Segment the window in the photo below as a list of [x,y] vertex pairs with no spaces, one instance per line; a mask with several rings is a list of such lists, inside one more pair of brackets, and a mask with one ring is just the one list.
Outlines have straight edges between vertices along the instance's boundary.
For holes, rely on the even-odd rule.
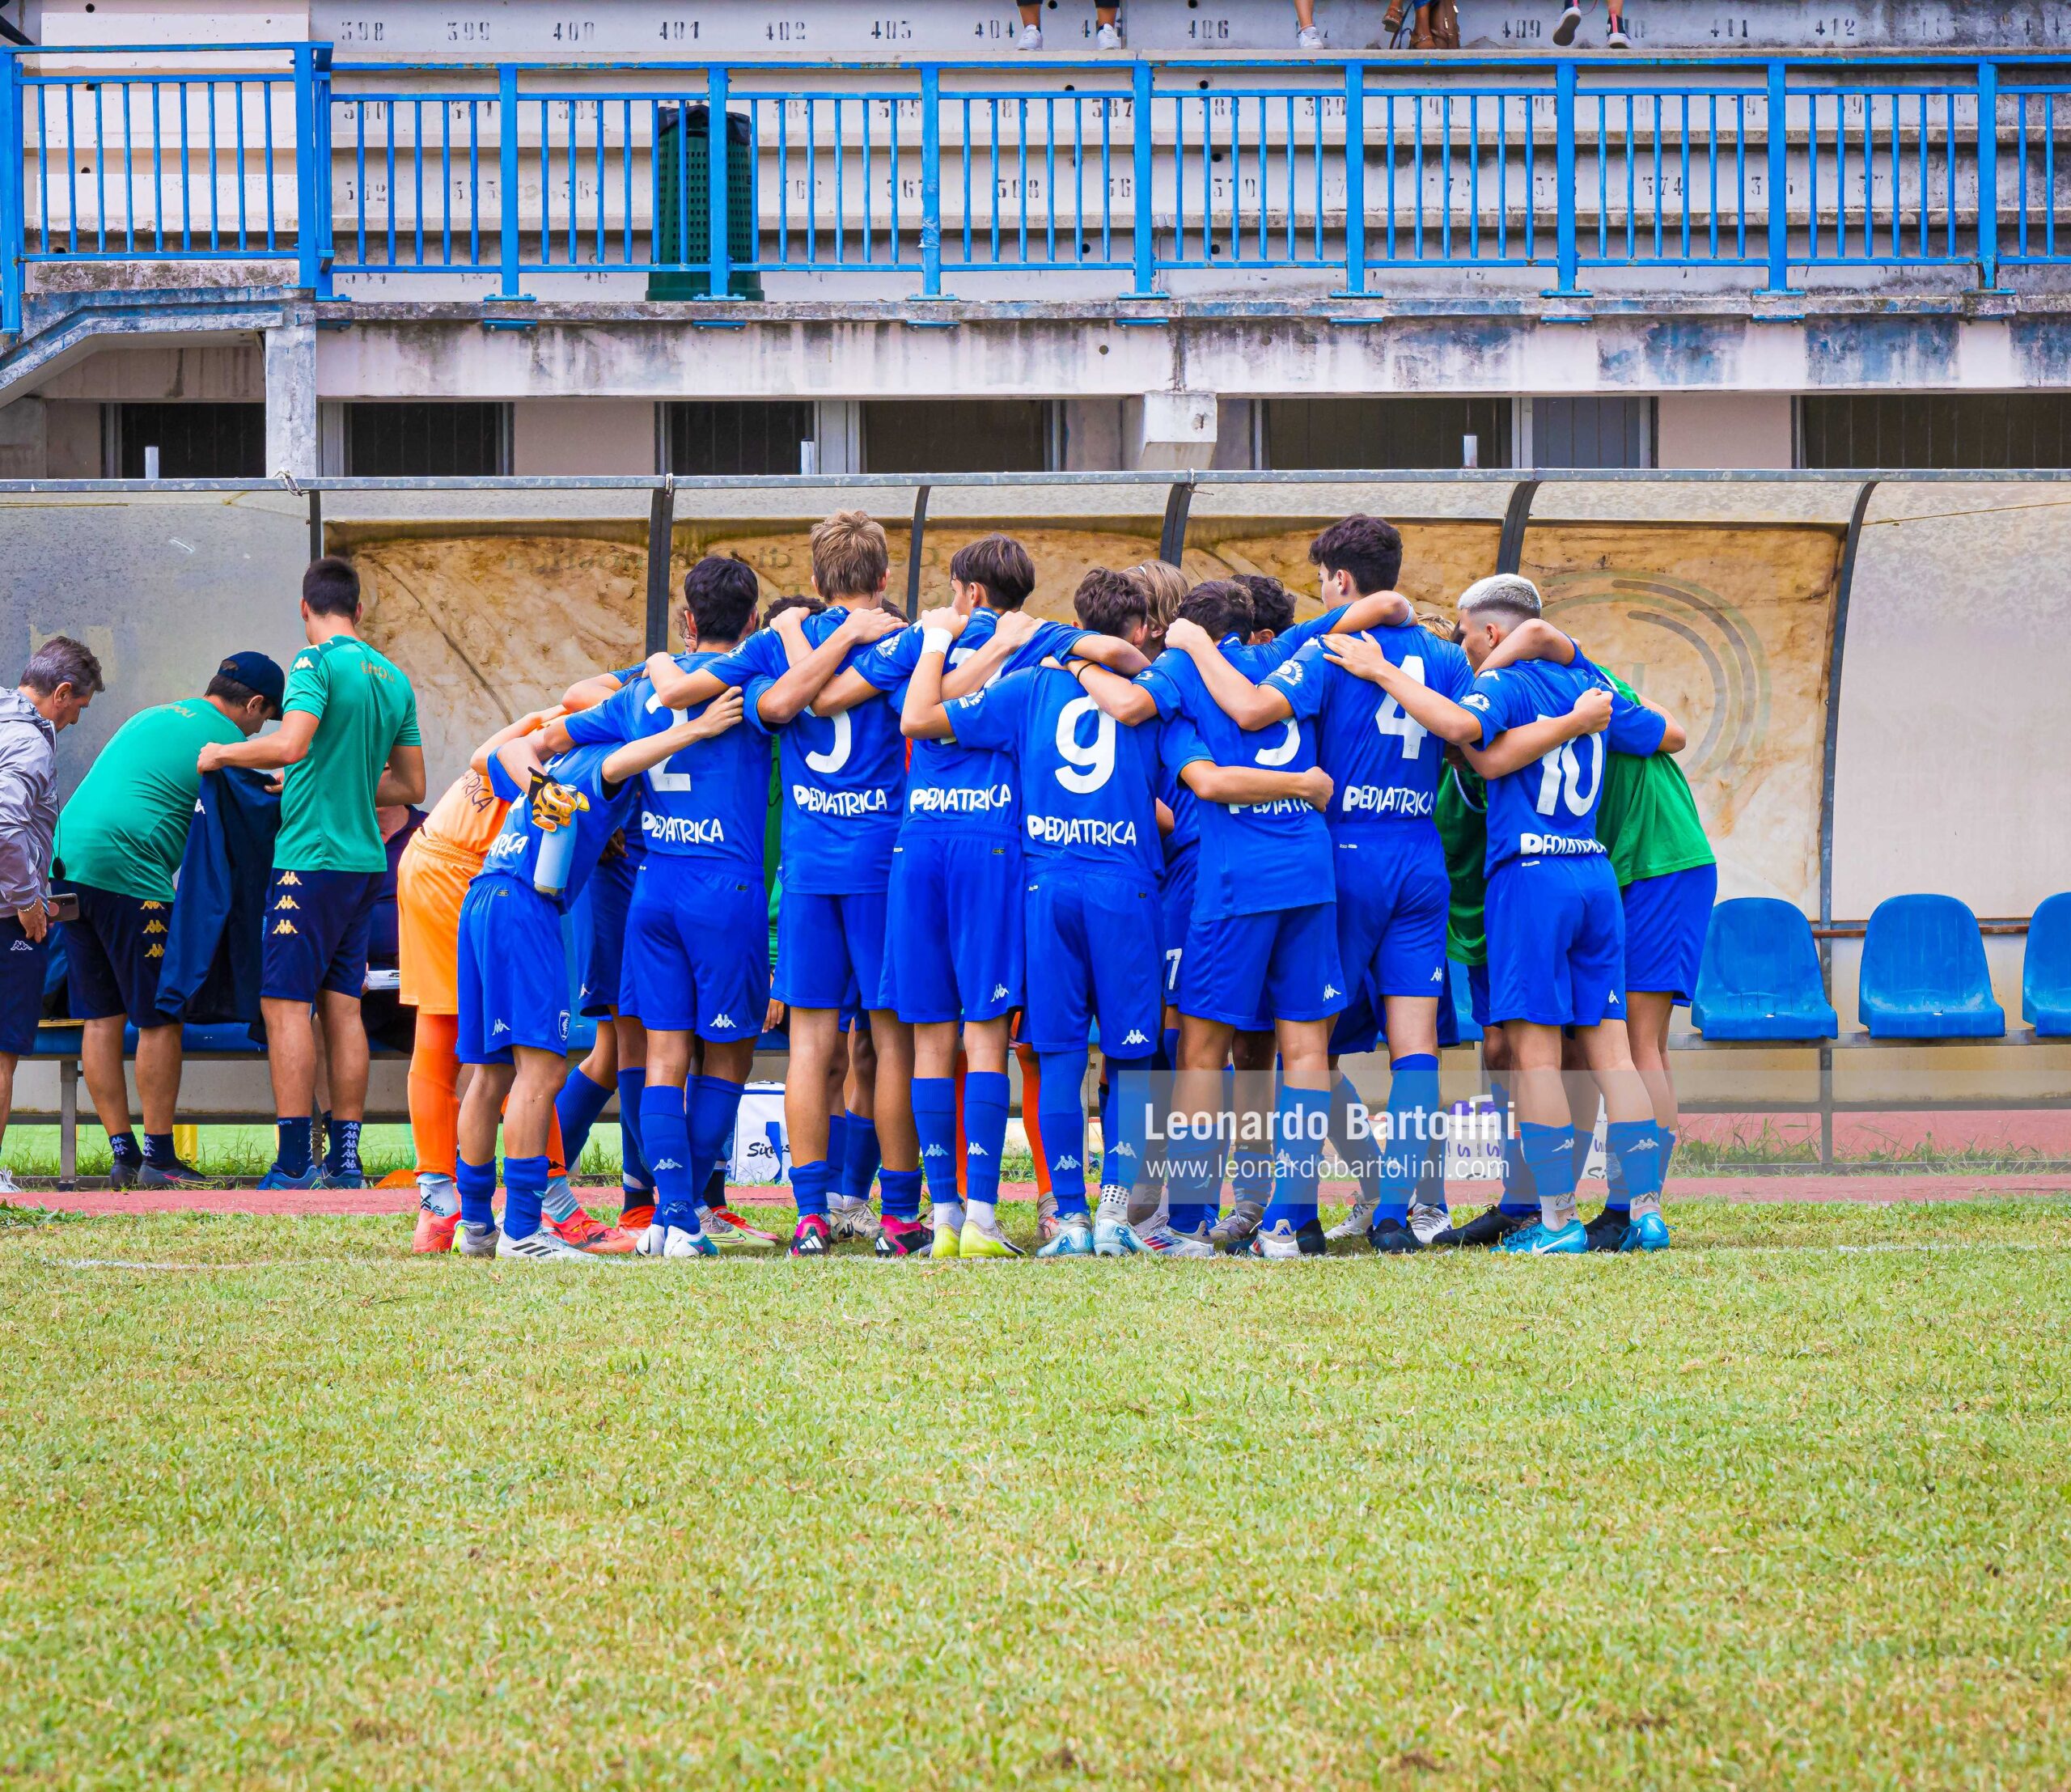
[[1531,462],[1535,467],[1551,468],[1644,468],[1655,464],[1654,401],[1651,397],[1586,396],[1533,399],[1531,404]]
[[861,405],[865,468],[876,473],[1041,472],[1061,463],[1056,451],[1058,406],[1044,400],[972,399],[948,400],[870,400]]
[[1464,465],[1463,438],[1476,437],[1478,464],[1486,468],[1512,465],[1512,401],[1507,398],[1408,398],[1268,400],[1264,405],[1264,466],[1273,470],[1449,469]]
[[815,439],[815,406],[808,402],[690,402],[667,404],[664,410],[666,470],[681,476],[797,475],[802,471],[801,446]]
[[352,403],[345,406],[345,471],[349,476],[371,477],[502,476],[510,473],[510,413],[506,404],[471,402],[375,403]]
[[1798,464],[1805,468],[1981,469],[2071,468],[2071,395],[2060,392],[1993,394],[1908,394],[1883,396],[1805,396],[1798,405]]
[[158,448],[158,477],[167,479],[265,478],[265,406],[256,403],[120,403],[108,406],[107,463],[109,477],[127,479],[146,477],[146,448]]

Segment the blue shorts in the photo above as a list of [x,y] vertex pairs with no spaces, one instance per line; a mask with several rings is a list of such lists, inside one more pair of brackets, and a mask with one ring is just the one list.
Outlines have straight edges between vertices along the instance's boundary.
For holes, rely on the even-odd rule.
[[1689,1002],[1717,889],[1717,865],[1706,865],[1642,879],[1626,887],[1622,893],[1626,938],[1624,985],[1627,992],[1671,993],[1678,1003]]
[[718,862],[650,854],[638,876],[629,918],[625,956],[625,981],[639,989],[638,1015],[650,1031],[693,1033],[706,1040],[725,1043],[760,1036],[770,989],[767,951],[767,897],[760,869],[726,868]]
[[1023,976],[1023,932],[1019,922],[1023,865],[1018,841],[955,832],[949,825],[930,824],[904,832],[893,854],[887,892],[883,972],[874,1005],[912,1024],[996,1019],[1021,1004]]
[[36,1044],[42,1012],[49,943],[29,940],[19,920],[11,913],[0,917],[0,1053],[18,1057],[32,1053]]
[[1476,1025],[1485,1028],[1494,1023],[1491,1018],[1489,969],[1485,961],[1467,968],[1470,1011]]
[[1374,839],[1339,841],[1335,847],[1338,947],[1351,998],[1333,1031],[1330,1049],[1339,1054],[1374,1051],[1384,1032],[1384,999],[1388,997],[1439,997],[1444,990],[1444,943],[1451,892],[1442,846],[1432,830],[1404,828],[1400,843]]
[[1167,862],[1160,896],[1164,966],[1163,981],[1164,999],[1167,1005],[1176,1004],[1184,944],[1189,931],[1196,884],[1198,848],[1189,848],[1181,857]]
[[1149,1057],[1159,1043],[1163,1010],[1158,891],[1150,879],[1091,870],[1080,862],[1037,861],[1027,878],[1024,915],[1029,962],[1041,968],[1031,981],[1019,1037],[1038,1053],[1082,1051],[1096,1020],[1103,1053],[1120,1059]]
[[262,943],[261,998],[314,1003],[320,989],[360,997],[363,995],[368,943],[373,912],[387,873],[326,870],[277,869],[269,883]]
[[1548,858],[1506,862],[1488,880],[1485,921],[1489,961],[1490,1011],[1494,1020],[1592,1027],[1607,1018],[1623,1020],[1625,946],[1623,910],[1609,860],[1601,854],[1575,858]]
[[1184,950],[1178,1002],[1182,1015],[1254,1032],[1270,1032],[1277,1020],[1310,1021],[1335,1016],[1346,1006],[1345,979],[1339,960],[1334,901],[1213,920],[1195,916]]
[[463,1064],[510,1063],[514,1046],[560,1053],[565,1051],[570,1017],[561,912],[553,903],[514,879],[491,875],[474,879],[462,908],[458,934],[458,1057]]
[[786,888],[780,902],[776,995],[790,1007],[841,1011],[853,990],[873,998],[881,985],[887,900],[884,891],[840,896],[795,892]]
[[613,1011],[637,1014],[620,1005],[628,918],[641,861],[622,855],[600,860],[571,909],[577,964],[580,972],[579,1012],[586,1015],[602,1015]]
[[67,882],[57,887],[75,894],[79,904],[79,919],[63,926],[68,1006],[71,1018],[82,1021],[124,1015],[140,1029],[175,1024],[174,1018],[157,1010],[157,997],[171,914],[171,903]]

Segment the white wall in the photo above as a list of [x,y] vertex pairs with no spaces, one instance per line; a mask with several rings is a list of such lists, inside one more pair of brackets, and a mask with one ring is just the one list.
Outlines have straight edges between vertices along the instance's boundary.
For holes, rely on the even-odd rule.
[[512,471],[516,476],[648,475],[657,468],[655,406],[642,400],[519,400],[512,409]]
[[1793,398],[1785,394],[1668,394],[1657,400],[1657,466],[1662,468],[1790,468],[1794,464]]

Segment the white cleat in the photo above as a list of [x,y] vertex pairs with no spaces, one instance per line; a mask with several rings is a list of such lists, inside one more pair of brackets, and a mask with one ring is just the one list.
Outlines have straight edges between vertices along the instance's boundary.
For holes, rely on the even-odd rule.
[[1163,1257],[1188,1259],[1212,1258],[1217,1254],[1209,1240],[1205,1226],[1196,1233],[1188,1233],[1165,1223],[1139,1235],[1147,1252]]
[[514,1239],[506,1232],[501,1235],[494,1255],[500,1260],[516,1260],[540,1262],[578,1262],[591,1265],[599,1260],[595,1256],[568,1244],[543,1224],[538,1231],[523,1238]]
[[1124,1190],[1103,1189],[1093,1221],[1094,1252],[1096,1256],[1116,1257],[1146,1253],[1146,1244],[1127,1220],[1128,1196]]
[[1044,46],[1044,37],[1040,26],[1030,25],[1023,28],[1020,33],[1017,45],[1019,50],[1025,52],[1040,51]]
[[1363,1238],[1371,1226],[1379,1205],[1378,1199],[1371,1201],[1362,1199],[1355,1205],[1344,1221],[1328,1230],[1324,1235],[1332,1241]]
[[671,1225],[667,1229],[662,1255],[666,1259],[678,1260],[718,1256],[720,1252],[717,1243],[702,1231],[692,1231]]
[[873,1243],[881,1231],[880,1222],[867,1201],[860,1201],[836,1197],[829,1204],[829,1225],[831,1239],[837,1242],[846,1239]]
[[1093,1231],[1090,1221],[1081,1215],[1059,1218],[1055,1233],[1035,1253],[1040,1258],[1052,1260],[1068,1257],[1091,1257],[1095,1253]]
[[1429,1245],[1434,1238],[1451,1229],[1451,1222],[1449,1210],[1446,1206],[1417,1204],[1412,1206],[1408,1218],[1408,1226],[1421,1244]]
[[1102,24],[1098,27],[1096,33],[1096,49],[1104,51],[1118,50],[1122,48],[1121,35],[1116,26],[1111,24]]
[[1298,48],[1308,51],[1321,50],[1326,46],[1322,32],[1314,25],[1301,28],[1298,32]]

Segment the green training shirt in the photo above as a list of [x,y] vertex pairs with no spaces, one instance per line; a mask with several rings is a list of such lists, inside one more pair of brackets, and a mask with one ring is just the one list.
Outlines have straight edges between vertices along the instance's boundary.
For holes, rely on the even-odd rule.
[[77,883],[146,900],[171,900],[199,789],[198,753],[209,743],[235,744],[244,738],[236,724],[213,704],[197,697],[143,710],[124,722],[99,755],[61,813],[53,851],[66,877]]
[[1485,784],[1478,775],[1448,761],[1442,777],[1435,806],[1435,817],[1442,843],[1451,889],[1446,934],[1447,958],[1470,968],[1488,962],[1484,925],[1487,799]]
[[299,653],[290,667],[282,705],[284,714],[301,713],[316,716],[319,722],[308,755],[286,771],[274,862],[277,868],[380,872],[388,868],[385,850],[375,816],[375,790],[395,746],[421,744],[414,694],[401,671],[362,640],[341,634]]
[[[1607,756],[1603,792],[1596,820],[1596,837],[1605,846],[1621,890],[1638,881],[1717,862],[1686,779],[1673,755],[1660,752],[1644,758],[1612,752]],[[1607,673],[1611,684],[1627,698],[1637,701],[1637,693],[1620,680]]]

